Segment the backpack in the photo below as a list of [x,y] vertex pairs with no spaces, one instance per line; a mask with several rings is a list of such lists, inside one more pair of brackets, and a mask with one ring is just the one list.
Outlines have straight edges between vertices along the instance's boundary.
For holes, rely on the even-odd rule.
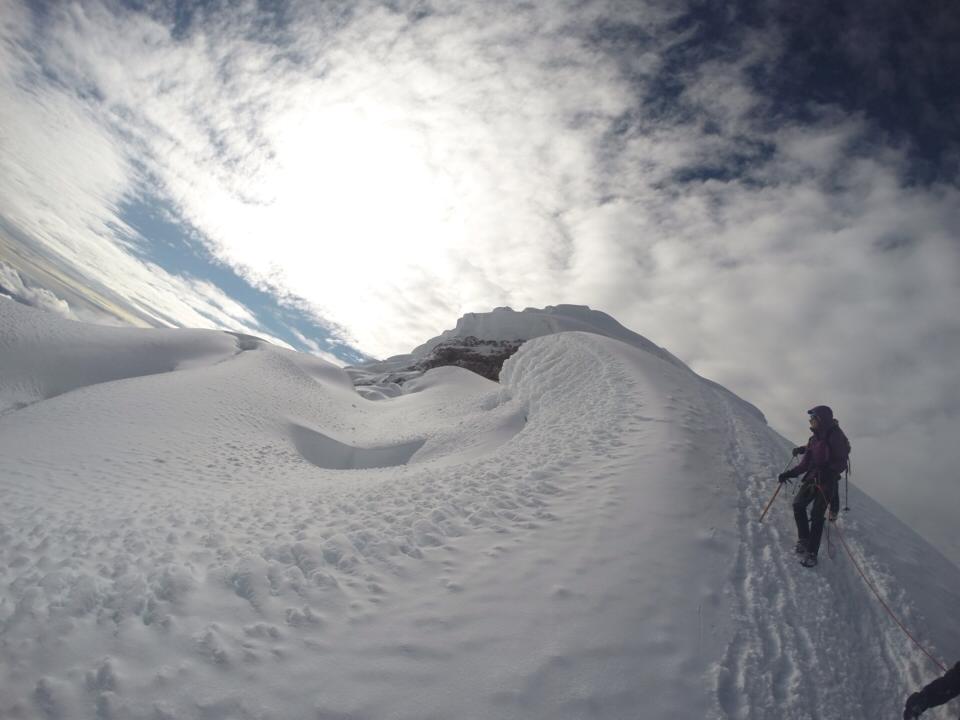
[[844,467],[840,469],[840,474],[845,474],[848,478],[852,470],[850,455],[852,446],[848,438],[835,420],[834,423],[829,430],[827,434],[827,443],[830,444],[832,436],[839,432],[840,447],[844,449],[845,463]]
[[[843,448],[845,455],[845,466],[840,470],[840,474],[845,475],[846,481],[844,511],[849,511],[849,477],[852,471],[852,465],[850,457],[852,446],[848,438],[835,420],[827,434],[827,442],[829,447],[831,436],[835,433],[839,433],[840,447]],[[838,502],[840,489],[838,481],[835,491]]]

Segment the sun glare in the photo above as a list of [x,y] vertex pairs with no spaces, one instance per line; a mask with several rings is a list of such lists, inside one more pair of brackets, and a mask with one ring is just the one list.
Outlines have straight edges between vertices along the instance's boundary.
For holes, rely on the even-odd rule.
[[415,122],[415,108],[409,113],[401,103],[331,99],[309,101],[287,111],[265,127],[274,154],[248,185],[244,198],[211,180],[201,198],[193,198],[194,205],[222,241],[217,253],[235,264],[256,271],[256,278],[303,298],[326,298],[318,308],[327,314],[348,313],[354,318],[376,312],[373,302],[357,308],[356,297],[374,299],[389,293],[406,294],[427,286],[437,290],[456,273],[454,260],[469,244],[467,235],[476,235],[464,214],[477,200],[469,190],[483,173],[470,173],[467,181],[451,171],[458,146]]
[[423,256],[441,250],[445,240],[444,218],[451,200],[448,184],[430,163],[427,139],[414,129],[390,123],[389,119],[351,108],[333,108],[302,118],[295,128],[281,137],[274,188],[276,203],[268,209],[292,238],[320,246],[326,258],[353,259],[361,249],[371,260],[381,253],[396,253],[400,247],[407,256]]

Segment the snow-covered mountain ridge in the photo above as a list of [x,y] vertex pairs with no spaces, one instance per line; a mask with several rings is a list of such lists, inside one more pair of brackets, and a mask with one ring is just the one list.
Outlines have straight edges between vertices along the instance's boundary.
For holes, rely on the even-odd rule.
[[[372,400],[397,396],[404,392],[402,384],[434,367],[453,366],[465,367],[491,379],[497,379],[501,365],[527,340],[563,332],[586,332],[616,339],[651,354],[692,373],[689,367],[668,351],[639,334],[627,329],[608,314],[580,305],[562,304],[541,309],[529,307],[518,313],[509,307],[500,307],[486,313],[469,313],[459,318],[454,328],[446,331],[417,347],[409,353],[346,369],[361,395]],[[759,409],[731,393],[731,397],[742,403],[765,422],[765,418]],[[721,392],[730,392],[719,385],[713,384]]]
[[[119,329],[81,325],[0,300],[0,717],[105,718],[699,718],[869,718],[899,715],[905,693],[932,678],[932,667],[885,614],[840,550],[811,572],[795,563],[789,499],[778,500],[767,522],[756,523],[790,447],[749,405],[655,350],[584,328],[532,336],[504,363],[498,384],[459,367],[438,367],[403,382],[403,394],[373,402],[360,397],[346,372],[316,358],[220,332]],[[843,532],[868,575],[925,646],[948,661],[960,646],[954,615],[960,596],[960,571],[854,486]],[[464,320],[463,335],[491,335]]]

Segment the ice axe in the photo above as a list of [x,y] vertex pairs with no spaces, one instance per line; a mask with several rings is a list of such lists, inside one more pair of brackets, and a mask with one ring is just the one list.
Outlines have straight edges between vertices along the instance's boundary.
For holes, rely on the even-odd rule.
[[[763,523],[763,520],[783,486],[784,482],[778,482],[777,488],[766,505],[759,519],[759,522]],[[792,463],[794,458],[792,455],[790,459],[782,472],[786,472]]]

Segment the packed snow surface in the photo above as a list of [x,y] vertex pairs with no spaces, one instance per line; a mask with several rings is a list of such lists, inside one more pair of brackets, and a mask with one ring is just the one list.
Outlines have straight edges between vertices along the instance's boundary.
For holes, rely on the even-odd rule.
[[[0,718],[315,718],[319,719],[662,718],[868,719],[899,716],[905,695],[938,673],[884,612],[833,535],[814,571],[796,563],[788,492],[762,525],[757,521],[791,445],[769,428],[756,410],[638,336],[616,337],[586,309],[553,310],[579,326],[510,327],[528,342],[504,365],[499,385],[459,368],[437,368],[405,383],[401,396],[374,402],[359,397],[346,373],[320,360],[245,337],[209,331],[134,330],[80,325],[0,299]],[[851,488],[852,511],[840,521],[848,543],[871,580],[926,648],[952,663],[959,651],[960,572],[868,497]],[[484,318],[475,315],[468,334],[482,336]]]

